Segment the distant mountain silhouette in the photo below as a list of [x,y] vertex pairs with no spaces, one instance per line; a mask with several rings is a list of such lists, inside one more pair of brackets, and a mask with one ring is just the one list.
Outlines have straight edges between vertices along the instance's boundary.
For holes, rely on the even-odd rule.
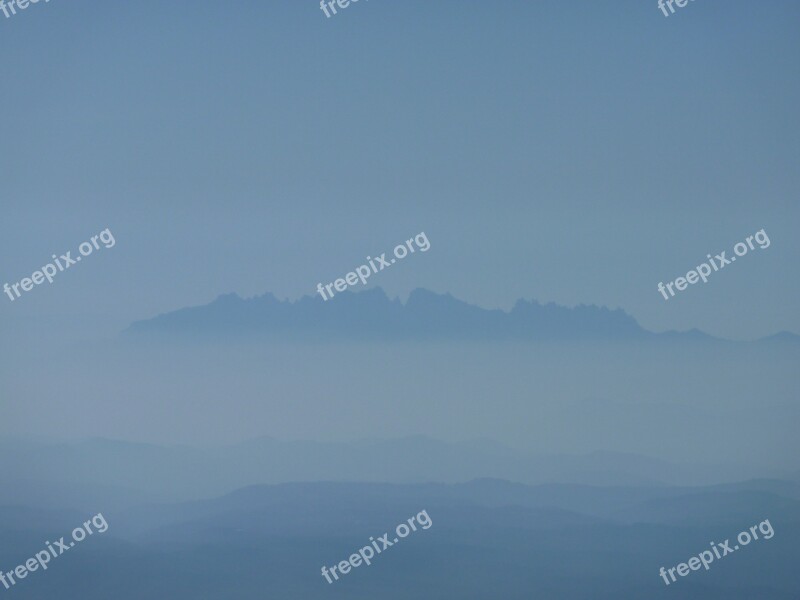
[[[496,478],[530,484],[561,483],[609,486],[655,486],[717,483],[749,478],[764,472],[713,465],[670,463],[641,455],[599,451],[588,454],[531,454],[488,441],[442,442],[422,435],[395,439],[340,442],[284,441],[263,437],[234,445],[217,447],[165,446],[101,439],[65,443],[5,442],[0,438],[0,471],[9,485],[0,488],[0,504],[16,504],[48,508],[78,508],[101,500],[104,506],[126,506],[133,502],[183,500],[219,495],[247,485],[281,483],[296,481],[349,481],[406,483],[432,481],[455,483],[480,478]],[[767,475],[787,479],[787,473],[777,470]],[[781,488],[780,493],[800,495],[800,490],[789,492]],[[80,491],[88,486],[87,498]]]
[[764,338],[758,341],[789,343],[796,343],[800,341],[800,336],[790,332],[783,331]]
[[279,301],[271,293],[245,300],[234,294],[223,295],[207,305],[182,309],[132,324],[128,332],[226,336],[246,336],[324,340],[470,340],[537,341],[588,340],[629,341],[660,339],[711,340],[715,339],[697,330],[657,334],[645,330],[623,310],[587,305],[570,308],[551,303],[544,305],[534,301],[519,300],[510,311],[484,309],[459,300],[448,294],[439,294],[423,289],[414,290],[405,304],[396,299],[390,299],[380,287],[358,293],[344,292],[325,302],[318,296],[306,296],[296,301]]
[[[187,502],[110,508],[93,499],[89,508],[79,511],[0,505],[0,562],[14,565],[101,510],[109,525],[108,532],[90,536],[60,561],[52,561],[46,574],[37,572],[11,592],[20,598],[56,598],[63,600],[136,600],[154,598],[174,600],[271,598],[313,600],[344,598],[350,600],[527,599],[590,600],[796,600],[800,591],[796,546],[800,531],[800,503],[790,483],[757,481],[710,487],[603,487],[567,485],[527,486],[494,479],[484,479],[452,485],[437,483],[409,484],[317,482],[249,486],[219,497]],[[710,541],[735,540],[736,533],[758,524],[761,535],[734,555],[667,587],[657,573],[660,566],[670,567],[702,551]],[[385,532],[392,546],[329,585],[321,575],[321,566],[337,564]],[[425,510],[426,524],[399,540],[396,525]],[[772,534],[767,539],[760,525],[768,518]]]

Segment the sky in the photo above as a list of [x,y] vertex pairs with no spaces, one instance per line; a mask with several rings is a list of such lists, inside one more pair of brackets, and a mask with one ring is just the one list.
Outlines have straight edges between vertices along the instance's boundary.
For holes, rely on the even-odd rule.
[[[171,2],[107,3],[53,0],[0,19],[0,96],[4,99],[0,127],[0,283],[14,283],[108,227],[117,242],[13,302],[0,295],[0,325],[13,333],[12,346],[34,335],[65,339],[111,337],[130,323],[227,293],[300,298],[424,230],[432,249],[371,280],[400,298],[419,286],[486,307],[509,308],[521,297],[571,306],[583,303],[623,308],[651,331],[697,328],[728,339],[752,339],[784,330],[800,333],[798,278],[798,67],[800,4],[788,1],[754,2],[697,0],[666,19],[653,1],[550,2],[362,1],[327,19],[313,1]],[[763,228],[772,243],[666,302],[656,284],[670,281]]]

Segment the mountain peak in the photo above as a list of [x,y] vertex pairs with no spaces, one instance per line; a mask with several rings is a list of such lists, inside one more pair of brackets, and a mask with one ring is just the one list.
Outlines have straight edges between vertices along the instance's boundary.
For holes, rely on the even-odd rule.
[[[423,288],[414,288],[405,304],[390,298],[382,288],[376,287],[359,292],[343,292],[326,301],[317,296],[305,296],[296,300],[279,300],[271,293],[245,300],[234,293],[221,295],[207,305],[182,309],[132,324],[128,331],[139,333],[157,332],[175,334],[230,336],[253,336],[284,339],[293,338],[312,340],[379,340],[388,341],[411,340],[553,341],[558,340],[646,340],[658,336],[645,330],[626,311],[591,305],[581,305],[571,308],[552,303],[542,304],[535,300],[518,300],[510,311],[483,308],[470,304],[447,293],[439,293]],[[709,337],[693,332],[688,334],[671,333],[662,335],[666,338],[683,337],[696,339]]]

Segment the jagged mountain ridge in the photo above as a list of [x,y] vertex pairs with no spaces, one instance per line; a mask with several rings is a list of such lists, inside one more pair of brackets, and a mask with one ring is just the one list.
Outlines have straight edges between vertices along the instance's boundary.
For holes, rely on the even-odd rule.
[[647,340],[661,338],[714,339],[696,330],[684,333],[669,332],[660,335],[643,329],[634,318],[621,309],[584,305],[571,308],[551,303],[544,305],[535,301],[519,300],[510,311],[483,308],[469,304],[448,294],[439,294],[423,289],[414,290],[405,303],[388,297],[380,287],[358,293],[344,292],[326,302],[318,296],[305,296],[296,301],[280,300],[270,293],[248,299],[232,294],[223,295],[206,305],[181,309],[132,324],[128,331],[135,333],[157,332],[178,334],[253,335],[318,339],[441,340],[504,340],[508,341],[565,340]]

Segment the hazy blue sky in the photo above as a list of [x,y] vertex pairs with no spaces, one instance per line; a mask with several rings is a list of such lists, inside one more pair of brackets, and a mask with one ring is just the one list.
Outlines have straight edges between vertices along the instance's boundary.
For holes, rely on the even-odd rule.
[[[52,0],[0,21],[1,162],[0,283],[17,281],[108,226],[118,242],[12,304],[2,296],[0,320],[31,328],[82,329],[86,335],[111,334],[135,320],[234,291],[246,296],[271,291],[280,297],[300,297],[424,229],[432,249],[372,279],[393,295],[425,287],[489,307],[510,307],[519,296],[566,304],[593,303],[623,307],[651,330],[697,328],[726,337],[745,338],[800,328],[798,310],[798,110],[798,2],[697,1],[665,19],[653,0],[587,2],[363,1],[326,20],[315,1],[169,2],[97,2]],[[665,303],[655,284],[671,280],[764,227],[773,243]]]

